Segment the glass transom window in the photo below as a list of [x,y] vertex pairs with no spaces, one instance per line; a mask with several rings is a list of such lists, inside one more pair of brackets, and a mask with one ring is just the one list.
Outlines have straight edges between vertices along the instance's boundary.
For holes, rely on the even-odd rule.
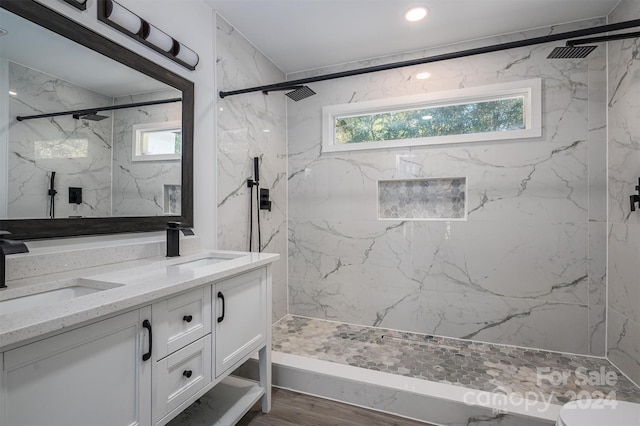
[[541,136],[541,114],[540,95],[541,81],[537,79],[518,82],[432,93],[416,96],[360,102],[323,108],[323,152],[382,148],[513,139]]

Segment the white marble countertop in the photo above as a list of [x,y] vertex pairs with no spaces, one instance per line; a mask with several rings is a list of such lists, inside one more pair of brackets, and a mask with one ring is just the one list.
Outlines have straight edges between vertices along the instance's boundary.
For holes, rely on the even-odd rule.
[[[147,305],[163,298],[269,264],[279,259],[280,254],[238,252],[211,250],[200,250],[185,256],[170,258],[160,257],[124,262],[12,281],[7,283],[8,288],[0,291],[0,301],[75,285],[100,288],[106,290],[54,303],[28,308],[4,315],[0,309],[0,351],[18,343],[90,321]],[[229,259],[221,262],[207,265],[206,259],[212,257]],[[185,264],[205,258],[201,264]]]

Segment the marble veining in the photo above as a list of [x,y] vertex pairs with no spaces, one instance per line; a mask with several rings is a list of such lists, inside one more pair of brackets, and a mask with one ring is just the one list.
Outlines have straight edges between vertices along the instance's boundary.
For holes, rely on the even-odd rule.
[[[113,135],[114,141],[113,164],[113,216],[138,216],[142,215],[161,216],[165,214],[165,205],[164,201],[165,185],[179,185],[182,180],[181,175],[182,169],[180,161],[132,161],[132,152],[134,132],[132,127],[137,124],[154,123],[160,124],[173,121],[180,121],[182,116],[182,103],[174,103],[124,109],[114,111],[114,124]],[[150,101],[181,97],[181,93],[175,89],[157,92],[114,98],[115,104],[119,104]],[[181,214],[178,210],[174,214]]]
[[[289,278],[289,312],[297,315],[489,342],[603,356],[605,349],[606,216],[606,157],[602,146],[606,137],[606,82],[605,49],[598,49],[585,61],[550,61],[546,57],[554,45],[547,44],[312,84],[317,94],[288,108]],[[375,150],[367,152],[321,153],[321,108],[325,106],[528,79],[542,78],[542,137],[523,140]],[[423,179],[466,176],[467,221],[409,221],[401,218],[378,220],[378,181]],[[383,58],[289,76],[295,78],[441,53],[438,49]],[[603,24],[602,18],[495,38],[495,43]],[[414,74],[427,70],[432,77],[418,81]],[[475,42],[458,47],[465,48],[479,44]]]
[[[640,145],[638,141],[640,134],[640,125],[637,118],[640,111],[640,63],[639,59],[640,43],[637,39],[608,42],[608,77],[609,87],[607,103],[608,109],[608,205],[609,211],[607,237],[609,250],[608,261],[608,294],[598,286],[596,296],[603,299],[607,296],[607,357],[638,383],[640,383],[640,292],[639,287],[640,267],[638,261],[640,254],[640,213],[630,211],[629,195],[634,194],[640,168]],[[626,21],[628,17],[640,15],[640,4],[636,1],[622,0],[608,17],[611,23]]]
[[464,219],[465,215],[466,178],[433,178],[429,179],[405,180],[378,181],[378,201],[379,217],[387,219]]
[[[253,194],[253,250],[257,250],[256,189],[247,188],[247,179],[253,178],[253,158],[258,156],[260,168],[260,188],[269,188],[272,205],[271,211],[260,210],[261,236],[261,249],[265,252],[279,253],[282,259],[274,265],[273,278],[273,319],[277,320],[287,313],[287,186],[286,171],[287,163],[286,128],[286,109],[285,96],[281,91],[266,95],[259,93],[228,97],[218,101],[217,122],[217,181],[218,247],[230,250],[249,250],[249,214],[250,194]],[[285,80],[285,75],[221,16],[217,15],[216,49],[218,91],[274,83]]]
[[[60,218],[72,216],[99,217],[110,216],[111,202],[111,113],[102,113],[110,118],[100,121],[77,120],[69,116],[63,116],[18,122],[15,117],[86,108],[112,104],[112,99],[35,70],[9,62],[9,84],[18,96],[9,96],[9,145],[8,218],[49,218],[49,202],[48,191],[51,172],[56,172],[55,188],[58,192],[55,199],[55,217]],[[69,204],[68,199],[68,187],[83,187],[83,204]]]

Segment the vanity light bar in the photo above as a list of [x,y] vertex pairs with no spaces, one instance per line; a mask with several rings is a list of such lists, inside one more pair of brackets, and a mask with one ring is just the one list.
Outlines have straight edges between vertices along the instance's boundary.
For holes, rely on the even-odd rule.
[[123,33],[190,70],[194,70],[199,61],[199,57],[197,53],[183,44],[179,42],[161,30],[136,15],[132,12],[113,0],[98,0],[98,20],[99,20]]

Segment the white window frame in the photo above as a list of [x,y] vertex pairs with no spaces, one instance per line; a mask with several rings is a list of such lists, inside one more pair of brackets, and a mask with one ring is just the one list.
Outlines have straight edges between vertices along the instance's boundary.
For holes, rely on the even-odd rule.
[[[322,152],[337,152],[446,144],[506,140],[542,137],[542,123],[541,78],[466,88],[401,97],[327,106],[322,108],[323,132]],[[524,95],[525,129],[428,137],[420,138],[340,144],[335,144],[335,123],[338,118],[352,117],[380,113],[468,103],[496,100]]]
[[169,154],[147,155],[140,155],[139,145],[141,142],[141,136],[144,132],[176,129],[180,129],[182,132],[182,124],[180,120],[173,121],[154,123],[147,123],[137,124],[132,126],[132,161],[136,162],[143,161],[176,161],[182,159],[182,154]]

